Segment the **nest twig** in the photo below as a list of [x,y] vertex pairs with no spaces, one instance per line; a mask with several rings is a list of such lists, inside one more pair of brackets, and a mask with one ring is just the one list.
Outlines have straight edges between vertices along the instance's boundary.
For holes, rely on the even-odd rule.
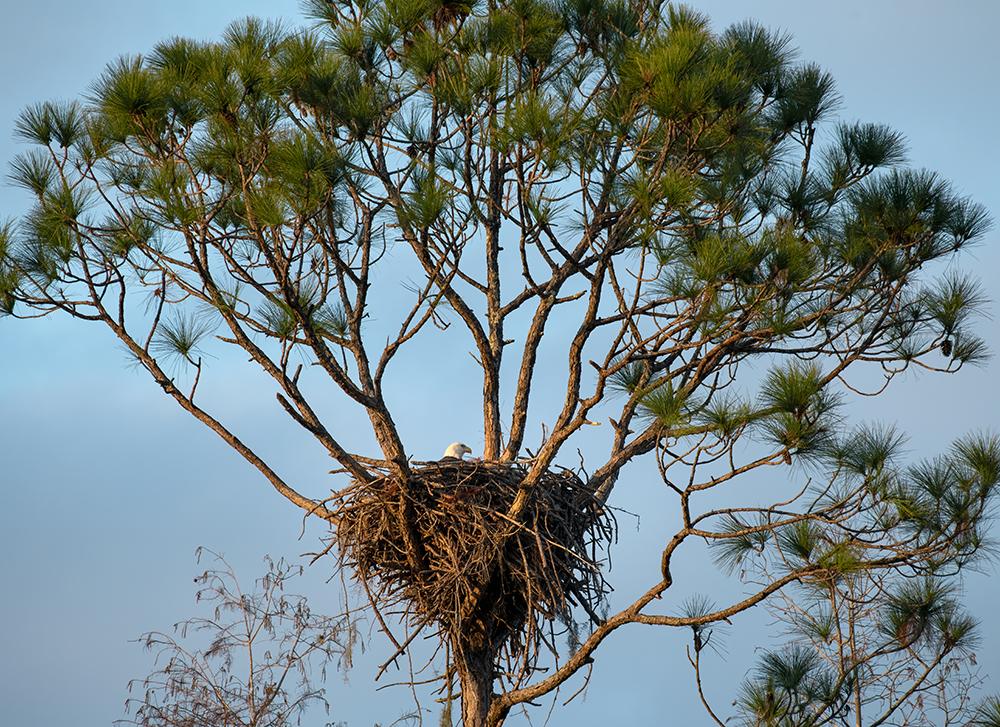
[[524,672],[533,668],[548,633],[559,620],[573,630],[572,608],[579,605],[591,620],[597,620],[609,588],[599,567],[605,548],[614,536],[614,520],[576,473],[565,469],[546,472],[532,487],[529,507],[515,520],[506,516],[527,474],[525,464],[446,460],[412,468],[410,479],[403,483],[387,472],[370,482],[357,482],[332,505],[339,518],[335,538],[341,560],[363,584],[375,608],[384,611],[404,606],[412,627],[434,626],[458,649],[485,650]]

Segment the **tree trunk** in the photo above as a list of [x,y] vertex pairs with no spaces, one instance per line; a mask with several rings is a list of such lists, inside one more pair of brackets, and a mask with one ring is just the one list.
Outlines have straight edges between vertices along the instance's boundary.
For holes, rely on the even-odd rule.
[[462,713],[462,727],[486,727],[488,715],[492,699],[493,673],[493,658],[487,651],[474,651],[469,650],[461,652],[456,661],[461,691]]

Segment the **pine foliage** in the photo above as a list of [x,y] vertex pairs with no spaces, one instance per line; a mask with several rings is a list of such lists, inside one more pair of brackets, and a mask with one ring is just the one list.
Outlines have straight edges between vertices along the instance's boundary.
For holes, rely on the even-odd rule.
[[[809,592],[803,625],[819,647],[774,650],[751,676],[737,706],[748,724],[808,724],[814,713],[836,720],[852,710],[847,695],[867,684],[858,669],[833,674],[820,654],[844,615],[819,593],[872,595],[866,636],[894,652],[958,653],[974,639],[948,579],[981,556],[1000,471],[1000,444],[992,434],[969,434],[939,456],[909,457],[902,433],[878,423],[852,428],[844,405],[872,375],[885,384],[916,367],[949,373],[988,361],[989,347],[974,331],[987,303],[981,285],[953,264],[959,252],[984,238],[990,215],[933,172],[909,167],[903,135],[884,125],[838,118],[841,100],[831,74],[799,57],[788,36],[747,21],[719,31],[697,10],[656,0],[337,0],[310,0],[308,29],[250,18],[235,22],[214,42],[175,38],[109,64],[80,102],[35,104],[23,111],[14,132],[31,147],[11,163],[8,178],[30,195],[30,209],[0,229],[0,312],[25,318],[57,312],[105,325],[169,396],[211,428],[300,509],[336,524],[328,504],[352,486],[412,482],[411,456],[390,396],[433,365],[392,366],[416,338],[459,329],[482,374],[484,458],[514,477],[495,519],[516,534],[544,488],[594,424],[608,422],[584,486],[602,508],[632,461],[648,455],[679,504],[683,527],[662,553],[660,581],[610,623],[589,612],[574,648],[592,649],[622,623],[667,623],[645,609],[673,585],[670,555],[686,538],[707,538],[720,567],[752,581]],[[330,501],[303,496],[232,430],[194,402],[203,367],[229,346],[269,377],[281,411],[324,447],[342,476]],[[531,685],[554,689],[590,661],[561,659],[553,645],[552,673],[542,678],[531,656],[489,708],[495,725],[515,706],[538,698]],[[765,488],[699,510],[704,492],[721,492],[755,470],[809,476],[796,495]],[[567,606],[513,616],[501,642],[540,644],[553,619],[574,622]],[[345,435],[321,406],[332,398],[362,413],[371,431]],[[551,412],[539,410],[540,371],[558,361],[565,388]],[[417,579],[422,569],[420,537],[390,543]],[[668,623],[699,629],[751,606],[741,601],[732,612],[691,613]],[[488,575],[457,610],[480,612],[498,577]],[[494,643],[481,667],[491,682],[502,670]],[[189,391],[179,386],[182,374],[160,364],[195,370]],[[403,497],[399,517],[420,534]],[[511,534],[489,550],[506,559]],[[547,345],[562,333],[558,356]],[[417,629],[442,620],[410,620]],[[486,717],[462,714],[471,727]]]

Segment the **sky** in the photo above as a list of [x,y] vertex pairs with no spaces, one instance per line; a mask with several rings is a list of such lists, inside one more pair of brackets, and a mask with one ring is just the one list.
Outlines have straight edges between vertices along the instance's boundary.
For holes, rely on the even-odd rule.
[[[152,659],[132,640],[149,629],[162,629],[193,612],[194,548],[203,545],[224,553],[245,579],[260,572],[263,555],[294,556],[316,548],[316,531],[300,536],[301,518],[234,454],[163,396],[102,330],[56,318],[26,322],[0,318],[0,553],[5,554],[0,591],[0,724],[97,727],[121,718],[127,680],[149,673]],[[952,3],[876,0],[819,3],[788,0],[717,0],[692,4],[709,15],[717,29],[749,17],[790,32],[803,57],[832,72],[844,101],[840,117],[887,123],[907,136],[912,164],[937,171],[1000,218],[1000,147],[997,142],[1000,4],[987,0]],[[216,38],[231,20],[249,14],[300,21],[295,0],[145,3],[99,0],[81,3],[40,0],[6,7],[0,33],[0,164],[5,165],[20,148],[11,133],[17,113],[30,102],[78,97],[114,56],[145,51],[169,35]],[[602,646],[592,684],[583,698],[554,713],[551,725],[660,724],[667,708],[682,725],[708,723],[694,703],[680,635],[634,629]],[[960,432],[998,427],[1000,361],[955,377],[908,376],[881,398],[852,405],[851,418],[891,420],[909,433],[913,456],[938,453]],[[260,380],[233,366],[215,380],[210,401],[308,493],[322,493],[328,462],[294,430],[274,417],[272,394],[252,396]],[[475,366],[464,352],[435,360],[437,386],[407,386],[396,393],[404,416],[414,454],[430,459],[457,435],[475,428],[478,414],[443,394],[444,382],[472,386]],[[358,727],[390,722],[409,705],[403,690],[373,691],[371,676],[381,645],[345,678],[331,678],[332,717]],[[617,553],[615,577],[625,591],[649,582],[658,556],[656,518],[664,500],[651,484],[623,491],[619,505],[653,511],[654,518],[625,524],[624,544]],[[747,666],[755,643],[747,632],[766,621],[752,613],[732,628],[727,647],[711,662],[711,694],[724,706]],[[992,300],[1000,300],[1000,231],[995,230],[956,264],[979,274]],[[987,617],[1000,596],[994,565],[967,580],[967,599],[976,614]],[[984,623],[985,645],[980,661],[1000,693],[1000,623]],[[709,588],[720,580],[698,555],[681,562],[676,580]],[[315,607],[336,606],[335,586],[323,583],[327,572],[314,568],[305,578]],[[14,217],[28,206],[23,192],[0,185],[0,219]],[[996,317],[982,322],[979,330],[989,342],[1000,342],[1000,325]]]

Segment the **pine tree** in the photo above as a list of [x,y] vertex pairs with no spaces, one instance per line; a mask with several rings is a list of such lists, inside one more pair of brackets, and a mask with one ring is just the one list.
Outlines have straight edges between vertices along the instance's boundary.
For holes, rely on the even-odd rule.
[[[586,484],[598,510],[607,507],[628,463],[652,459],[676,497],[681,526],[664,544],[661,573],[627,607],[604,615],[579,598],[558,609],[523,614],[524,624],[475,650],[442,631],[447,662],[438,669],[448,692],[457,679],[466,727],[501,724],[512,709],[550,693],[591,663],[600,644],[624,624],[692,628],[699,651],[707,628],[795,586],[826,594],[878,582],[889,641],[901,649],[957,641],[949,590],[936,585],[976,559],[1000,471],[1000,441],[973,434],[924,464],[899,462],[889,431],[854,429],[841,405],[856,392],[847,376],[877,368],[886,383],[913,367],[951,373],[985,360],[986,348],[970,326],[985,302],[977,284],[943,266],[985,233],[988,215],[933,173],[907,168],[902,136],[884,125],[836,120],[838,97],[830,74],[797,59],[789,38],[749,22],[716,33],[695,10],[654,0],[312,1],[313,29],[291,30],[255,18],[237,22],[216,42],[169,39],[144,56],[113,61],[81,102],[39,104],[24,111],[16,132],[34,147],[13,161],[10,176],[36,197],[32,209],[0,230],[0,306],[14,318],[61,313],[108,329],[168,396],[222,438],[292,504],[336,527],[341,515],[331,503],[358,483],[397,482],[408,577],[416,584],[433,576],[408,485],[420,476],[387,402],[386,383],[408,373],[393,365],[412,342],[448,325],[461,328],[481,370],[483,460],[518,472],[516,495],[497,517],[512,528],[500,551],[529,520],[559,464],[575,463],[580,431],[597,420],[611,423],[605,450],[588,449]],[[281,410],[322,446],[339,468],[332,501],[304,496],[197,396],[207,352],[239,349],[271,382]],[[824,673],[810,651],[770,659],[739,701],[745,714],[787,711],[789,689],[800,695],[795,710],[858,711],[855,676]],[[758,589],[744,601],[667,616],[650,607],[672,587],[671,559],[683,543],[708,538],[723,565],[753,575]],[[811,484],[718,508],[719,498],[751,472],[802,464],[816,468]],[[367,417],[378,452],[352,452],[316,403],[332,390]],[[562,405],[550,412],[532,409],[539,370],[550,366],[566,380]],[[543,673],[536,668],[550,642],[525,628],[570,629],[572,649]],[[485,580],[462,592],[456,609],[463,617],[489,609],[501,582]],[[387,293],[392,265],[405,265],[415,295],[409,308]],[[900,583],[924,575],[934,604],[913,603]],[[774,690],[774,672],[798,663],[797,680]],[[404,652],[424,624],[403,618],[400,627],[415,630],[394,642]],[[396,331],[389,339],[372,324],[373,310]],[[542,351],[561,334],[568,339],[558,357]]]

